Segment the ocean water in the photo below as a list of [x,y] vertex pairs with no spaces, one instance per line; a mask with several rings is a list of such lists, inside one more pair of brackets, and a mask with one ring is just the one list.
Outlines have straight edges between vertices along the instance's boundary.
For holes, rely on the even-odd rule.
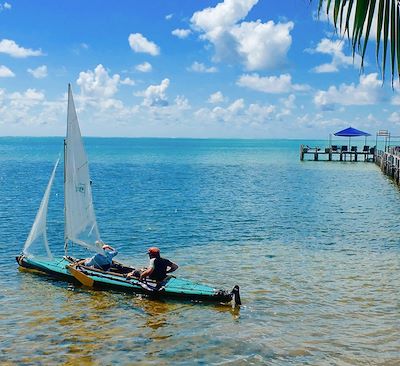
[[[14,256],[20,253],[37,211],[54,163],[62,149],[62,138],[0,138],[0,250],[3,273],[0,290],[0,364],[5,365],[53,365],[137,365],[400,365],[400,191],[374,164],[361,162],[299,162],[300,143],[323,146],[324,142],[283,140],[110,139],[86,138],[85,143],[89,159],[96,213],[103,240],[120,249],[118,259],[139,266],[147,265],[146,247],[157,245],[165,256],[181,265],[176,275],[228,289],[240,284],[243,306],[237,310],[229,306],[170,301],[156,301],[120,293],[91,290],[18,269]],[[63,194],[61,165],[52,191],[48,222],[48,237],[53,252],[62,254],[63,230]]]

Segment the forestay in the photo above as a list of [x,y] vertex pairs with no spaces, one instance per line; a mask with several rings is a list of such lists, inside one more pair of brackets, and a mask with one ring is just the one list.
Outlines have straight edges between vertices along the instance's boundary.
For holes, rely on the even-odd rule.
[[[47,215],[49,199],[53,182],[54,180],[56,169],[60,160],[58,159],[54,167],[49,181],[38,211],[28,237],[25,243],[23,250],[23,254],[29,257],[44,257],[52,260],[53,258],[51,251],[48,244],[47,235]],[[43,246],[45,249],[45,253],[44,255]]]
[[94,251],[101,252],[101,241],[95,215],[92,198],[91,183],[89,175],[88,161],[83,144],[70,85],[68,91],[68,102],[67,133],[65,151],[65,180],[64,184],[65,200],[65,244],[67,248],[69,240]]

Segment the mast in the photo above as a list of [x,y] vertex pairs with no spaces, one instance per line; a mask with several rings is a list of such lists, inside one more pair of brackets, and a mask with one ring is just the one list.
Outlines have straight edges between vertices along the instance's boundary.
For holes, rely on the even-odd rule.
[[69,115],[69,108],[71,89],[71,85],[72,84],[68,83],[68,95],[67,116],[67,130],[66,137],[64,140],[64,248],[65,256],[67,256],[68,246],[68,241],[66,225],[66,191],[65,193],[66,181],[67,177],[66,176],[66,167],[67,151],[66,146],[67,148],[68,125]]
[[66,139],[64,139],[64,251],[65,256],[67,256],[68,246],[68,241],[66,227],[66,197],[65,193],[66,175],[66,163],[65,165],[66,159]]

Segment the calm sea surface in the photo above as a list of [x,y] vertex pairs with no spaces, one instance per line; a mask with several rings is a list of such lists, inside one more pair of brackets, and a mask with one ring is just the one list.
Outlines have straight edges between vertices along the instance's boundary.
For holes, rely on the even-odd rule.
[[[2,260],[2,278],[0,290],[0,364],[5,365],[57,364],[70,365],[265,365],[400,365],[400,191],[372,163],[300,162],[298,154],[301,141],[271,140],[119,139],[85,139],[93,185],[95,207],[102,238],[120,250],[118,258],[139,266],[147,265],[146,248],[157,244],[164,255],[180,265],[177,275],[228,289],[240,284],[243,304],[239,311],[227,306],[155,301],[119,293],[90,290],[19,270],[14,258],[21,250],[37,211],[54,163],[62,149],[62,138],[0,138],[0,253]],[[63,229],[62,165],[52,191],[48,222],[49,242],[54,252],[62,254]]]

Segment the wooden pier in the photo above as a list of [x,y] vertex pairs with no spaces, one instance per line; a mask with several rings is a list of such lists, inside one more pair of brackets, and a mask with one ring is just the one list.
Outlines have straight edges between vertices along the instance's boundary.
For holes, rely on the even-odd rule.
[[[316,161],[320,160],[329,161],[352,161],[356,162],[358,161],[371,162],[375,162],[376,148],[374,147],[364,146],[359,150],[357,146],[351,146],[349,151],[346,145],[340,146],[332,145],[332,146],[323,148],[315,147],[310,147],[306,145],[300,145],[300,161],[308,160],[312,160]],[[310,157],[312,159],[306,159],[306,157]]]
[[400,187],[400,146],[385,147],[385,150],[378,150],[374,147],[368,149],[368,151],[342,151],[332,151],[332,148],[325,148],[322,150],[319,148],[311,148],[307,146],[301,145],[300,150],[300,160],[303,161],[308,155],[312,158],[305,160],[322,161],[349,161],[356,162],[358,161],[373,162],[380,168],[383,173],[393,179],[396,184]]
[[387,147],[386,151],[378,150],[375,157],[375,162],[380,168],[383,173],[393,179],[397,185],[400,185],[400,146],[393,147]]

